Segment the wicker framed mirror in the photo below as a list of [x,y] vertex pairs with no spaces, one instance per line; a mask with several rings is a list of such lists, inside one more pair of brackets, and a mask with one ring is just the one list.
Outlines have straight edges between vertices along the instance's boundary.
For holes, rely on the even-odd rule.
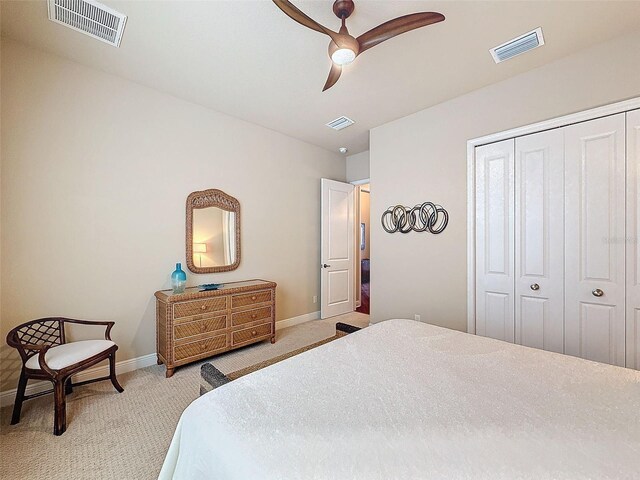
[[197,274],[204,274],[231,271],[237,269],[241,260],[240,217],[240,205],[237,199],[220,190],[214,189],[192,192],[188,197],[186,204],[186,256],[187,266],[190,271]]

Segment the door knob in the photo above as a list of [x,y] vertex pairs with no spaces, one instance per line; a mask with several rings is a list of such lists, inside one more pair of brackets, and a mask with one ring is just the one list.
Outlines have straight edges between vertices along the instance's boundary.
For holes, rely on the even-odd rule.
[[535,283],[530,286],[531,290],[536,291],[540,289],[540,286],[536,283]]
[[330,265],[329,265],[325,263],[325,264],[322,265],[322,268],[328,268],[332,266]]
[[604,294],[603,290],[599,289],[594,289],[592,292],[593,296],[598,297],[602,297]]

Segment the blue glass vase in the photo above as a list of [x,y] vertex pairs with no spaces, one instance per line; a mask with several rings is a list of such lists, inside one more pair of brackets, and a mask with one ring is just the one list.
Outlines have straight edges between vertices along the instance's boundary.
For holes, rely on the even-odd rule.
[[184,292],[186,285],[186,274],[181,268],[181,263],[176,263],[176,269],[171,275],[171,282],[174,294],[179,294]]

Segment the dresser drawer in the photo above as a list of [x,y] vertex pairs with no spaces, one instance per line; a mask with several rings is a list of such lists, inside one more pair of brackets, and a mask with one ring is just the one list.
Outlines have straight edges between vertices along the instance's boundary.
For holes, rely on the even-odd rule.
[[256,338],[262,337],[268,335],[272,333],[272,323],[268,323],[245,329],[239,330],[232,333],[232,345],[236,345],[244,343]]
[[225,314],[224,316],[213,317],[191,322],[183,323],[174,326],[174,336],[176,340],[196,335],[213,332],[217,330],[222,330],[226,328],[227,318]]
[[265,319],[271,319],[272,315],[272,308],[273,307],[269,306],[256,309],[235,313],[232,314],[232,326],[238,326],[247,323]]
[[188,358],[210,353],[212,354],[219,350],[222,350],[226,348],[226,334],[178,346],[175,347],[174,357],[176,361]]
[[272,302],[272,293],[270,289],[265,291],[260,291],[252,293],[244,294],[232,295],[232,308],[243,307],[266,302]]
[[215,298],[184,302],[176,303],[174,306],[174,315],[175,319],[197,315],[206,314],[227,309],[227,297],[218,297],[220,298]]

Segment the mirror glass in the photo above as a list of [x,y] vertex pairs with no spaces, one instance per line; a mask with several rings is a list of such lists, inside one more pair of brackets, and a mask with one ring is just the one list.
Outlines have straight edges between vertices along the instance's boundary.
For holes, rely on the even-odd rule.
[[193,216],[193,262],[196,267],[203,268],[226,266],[233,265],[236,261],[235,230],[235,212],[227,211],[217,207],[209,207],[200,209],[194,209]]
[[187,199],[186,222],[186,257],[188,269],[195,273],[203,274],[230,271],[236,269],[240,262],[240,205],[238,200],[219,190],[211,189],[191,193]]

